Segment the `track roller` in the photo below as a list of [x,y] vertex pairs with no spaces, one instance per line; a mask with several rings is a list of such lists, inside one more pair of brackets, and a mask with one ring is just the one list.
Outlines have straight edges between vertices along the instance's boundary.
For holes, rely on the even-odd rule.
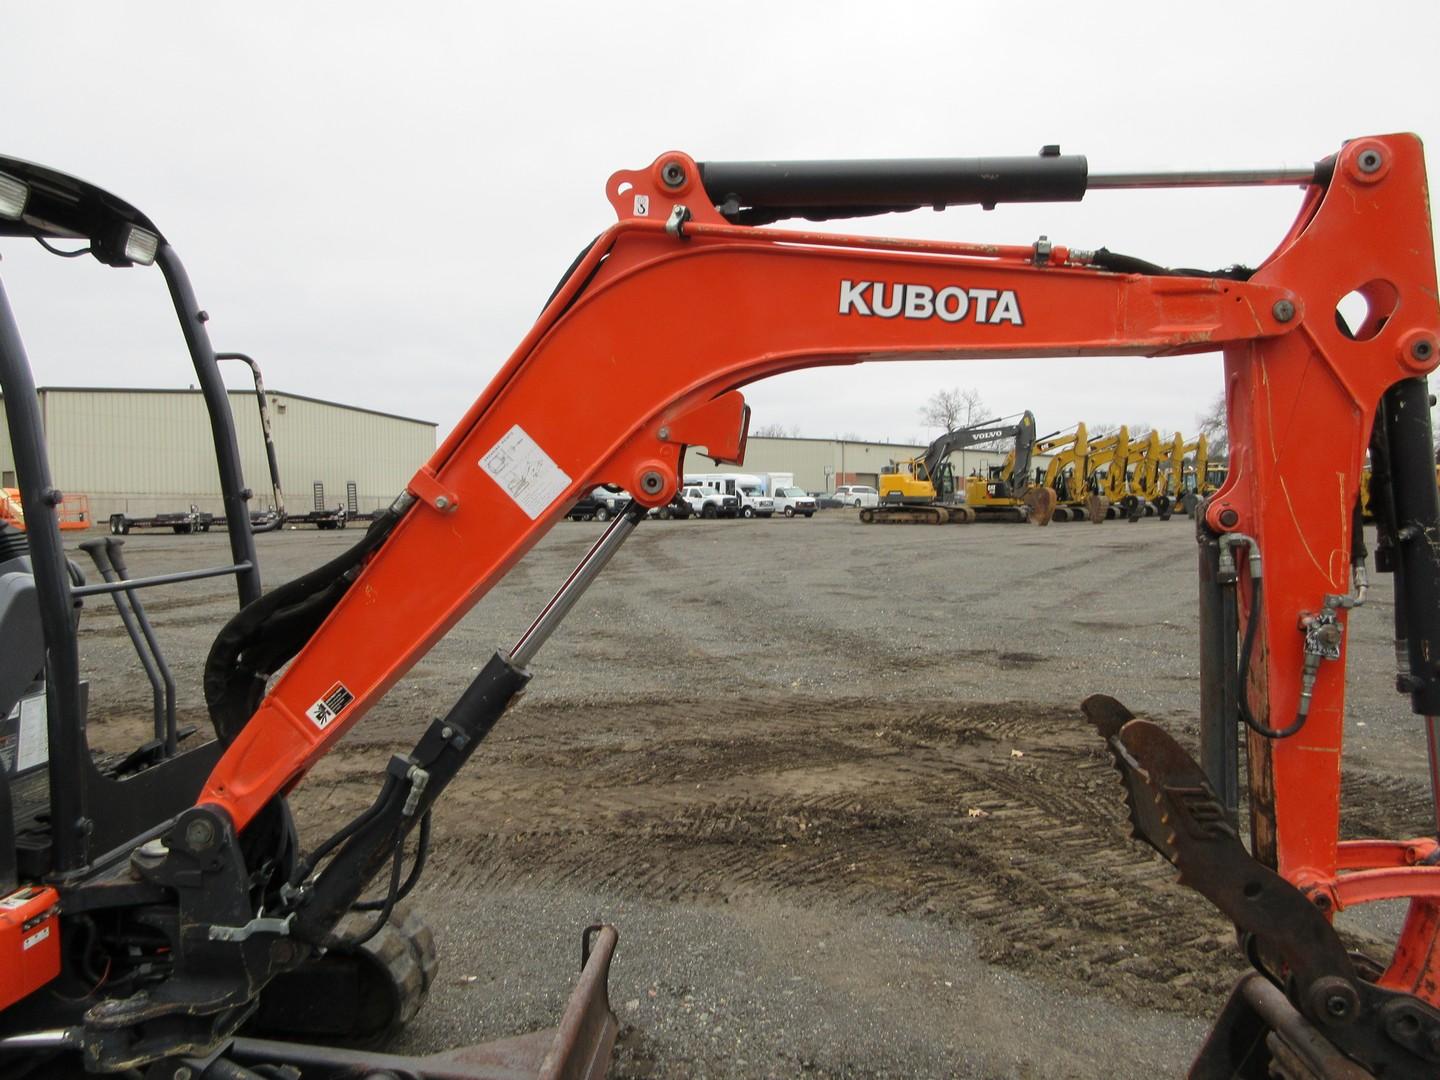
[[[371,939],[360,946],[334,948],[271,981],[261,995],[259,1009],[244,1031],[249,1036],[323,1043],[327,1045],[369,1049],[384,1047],[416,1015],[434,980],[439,965],[432,931],[419,916],[399,903],[385,926]],[[336,934],[353,939],[368,930],[376,915],[352,911],[337,924]]]

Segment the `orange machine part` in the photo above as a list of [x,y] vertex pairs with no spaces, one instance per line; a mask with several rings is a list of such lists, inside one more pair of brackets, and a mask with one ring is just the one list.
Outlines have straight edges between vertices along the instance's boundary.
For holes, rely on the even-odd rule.
[[[1224,353],[1232,450],[1228,479],[1208,509],[1211,527],[1256,536],[1265,559],[1265,609],[1249,694],[1253,714],[1282,728],[1296,712],[1303,665],[1299,615],[1320,610],[1326,594],[1349,591],[1350,516],[1372,421],[1381,394],[1396,381],[1434,369],[1440,323],[1423,156],[1418,138],[1397,135],[1353,141],[1338,153],[1328,185],[1308,187],[1295,224],[1250,281],[1112,273],[1073,264],[1063,248],[1038,266],[1029,247],[939,243],[740,227],[724,222],[698,187],[696,163],[681,153],[664,154],[648,169],[616,173],[606,191],[622,220],[598,240],[518,348],[415,480],[415,503],[224,755],[200,796],[243,827],[267,801],[286,790],[591,487],[659,470],[665,482],[646,503],[659,504],[674,490],[686,442],[710,439],[719,458],[743,455],[743,411],[734,397],[711,409],[709,403],[758,378],[802,368],[899,359]],[[1343,662],[1323,665],[1306,727],[1271,748],[1276,864],[1287,878],[1331,891],[1338,875],[1339,776],[1344,688]],[[1417,912],[1401,945],[1419,986],[1429,988],[1437,920]],[[1372,300],[1372,317],[1352,341],[1334,325],[1337,301],[1357,289]],[[1386,168],[1365,174],[1355,162],[1366,149],[1382,153]],[[674,162],[690,178],[677,188],[664,185],[659,170]],[[691,211],[681,229],[664,226],[677,204]],[[1426,362],[1416,362],[1415,341],[1431,343]]]
[[59,975],[61,963],[58,918],[59,893],[48,887],[26,886],[0,899],[0,1010],[23,998]]

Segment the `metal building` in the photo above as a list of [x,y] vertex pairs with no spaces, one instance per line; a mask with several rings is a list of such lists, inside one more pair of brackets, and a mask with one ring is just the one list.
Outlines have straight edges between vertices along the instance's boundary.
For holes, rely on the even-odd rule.
[[[686,454],[685,469],[690,473],[717,471],[754,474],[777,472],[793,473],[796,485],[808,491],[832,491],[838,486],[848,484],[878,486],[879,476],[886,465],[918,456],[927,448],[923,445],[791,437],[753,437],[748,440],[743,467],[716,466],[701,454],[693,452]],[[961,478],[1003,463],[1007,452],[970,449],[952,453],[951,462],[957,476]],[[1045,467],[1050,457],[1036,454],[1033,466]]]
[[[115,511],[142,516],[196,506],[201,510],[223,513],[209,421],[199,390],[44,387],[38,390],[54,482],[62,492],[87,494],[93,519],[102,522]],[[311,510],[318,490],[329,507],[346,503],[351,483],[357,511],[371,511],[388,505],[437,447],[434,423],[284,392],[266,391],[282,487],[290,512]],[[270,508],[274,502],[255,393],[233,389],[230,394],[246,483],[255,493],[251,509]],[[5,417],[0,414],[0,486],[14,487],[14,461]]]

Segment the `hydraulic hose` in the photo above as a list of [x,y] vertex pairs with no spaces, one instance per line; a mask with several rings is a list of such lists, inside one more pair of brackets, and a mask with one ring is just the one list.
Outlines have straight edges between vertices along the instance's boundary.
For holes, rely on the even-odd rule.
[[1303,727],[1308,716],[1308,709],[1301,707],[1291,724],[1283,728],[1270,728],[1257,720],[1249,709],[1246,688],[1247,679],[1255,638],[1259,623],[1263,597],[1263,578],[1255,578],[1251,605],[1241,651],[1239,666],[1239,693],[1237,699],[1241,719],[1253,731],[1265,738],[1280,739],[1294,735]]

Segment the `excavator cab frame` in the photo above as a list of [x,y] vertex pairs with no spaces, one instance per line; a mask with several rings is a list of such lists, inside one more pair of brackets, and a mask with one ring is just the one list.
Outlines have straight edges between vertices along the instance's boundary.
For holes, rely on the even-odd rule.
[[[175,251],[149,218],[118,197],[75,177],[13,158],[0,157],[0,238],[32,239],[68,257],[88,254],[113,268],[156,265],[165,280],[209,418],[232,563],[129,579],[116,537],[85,541],[105,580],[90,583],[62,547],[67,501],[53,483],[34,378],[3,283],[0,287],[0,384],[26,528],[19,558],[2,531],[0,621],[6,633],[0,664],[0,716],[21,704],[18,758],[44,759],[18,776],[0,770],[0,1073],[48,1071],[83,1049],[79,1029],[105,1030],[103,986],[143,991],[172,951],[203,951],[165,914],[166,894],[135,874],[136,860],[160,849],[199,794],[233,734],[218,727],[212,739],[176,727],[173,700],[164,716],[157,706],[155,738],[126,754],[94,753],[86,736],[87,684],[80,679],[79,624],[86,599],[113,597],[127,630],[139,618],[157,661],[161,658],[136,593],[214,577],[234,578],[240,612],[253,607],[263,594],[254,535],[276,526],[250,514],[234,420],[218,361],[237,357],[251,364],[263,415],[264,393],[257,367],[241,354],[216,354],[186,272]],[[429,929],[398,910],[377,939],[332,942],[331,965],[294,956],[280,977],[213,1011],[207,1022],[248,1034],[216,1043],[258,1065],[305,1065],[307,1076],[363,1068],[366,1073],[486,1079],[541,1073],[544,1058],[571,1076],[603,1068],[618,1029],[606,996],[606,979],[616,940],[614,928],[592,927],[585,932],[584,970],[559,1028],[432,1058],[397,1058],[356,1048],[387,1040],[420,1007],[436,963]],[[277,869],[300,857],[282,799],[269,806],[250,832],[248,860]],[[161,1036],[150,1046],[124,1051],[137,1061],[171,1060],[189,1076],[255,1075],[211,1070],[213,1050],[186,1036]],[[289,1038],[325,1030],[342,1048],[271,1043],[253,1035],[283,1033]],[[267,434],[267,453],[279,500],[274,453]],[[257,895],[237,882],[238,897],[249,904]],[[318,1005],[316,997],[340,1002],[333,1010]],[[23,700],[9,691],[28,683]]]
[[[96,1068],[119,1071],[226,1052],[246,1011],[267,984],[336,941],[336,928],[370,881],[390,869],[394,899],[405,842],[528,681],[536,653],[642,516],[672,498],[690,447],[724,463],[743,461],[749,413],[736,387],[784,371],[885,359],[1115,355],[1169,356],[1223,350],[1231,448],[1228,478],[1200,512],[1201,763],[1158,726],[1100,695],[1085,703],[1128,792],[1132,827],[1235,923],[1261,980],[1256,995],[1242,985],[1200,1061],[1214,1076],[1319,1052],[1388,1076],[1432,1075],[1440,1064],[1440,876],[1434,837],[1339,841],[1346,621],[1366,592],[1357,489],[1366,446],[1377,463],[1378,566],[1396,575],[1404,688],[1440,761],[1440,556],[1428,539],[1440,531],[1425,379],[1440,359],[1431,227],[1422,148],[1412,135],[1358,138],[1314,166],[1213,175],[1089,174],[1084,159],[1048,151],[1036,158],[897,162],[701,163],[677,151],[611,177],[605,192],[619,219],[579,257],[530,332],[401,497],[348,556],[246,605],[221,633],[206,665],[206,704],[228,744],[194,802],[148,846],[129,851],[128,870],[169,931],[166,976],[139,993],[113,992],[62,1033]],[[459,700],[386,766],[374,804],[292,874],[277,873],[266,833],[282,800],[377,700],[591,488],[608,481],[635,495],[511,650],[494,653]],[[1298,217],[1254,271],[1171,270],[1133,258],[1043,243],[1004,245],[882,238],[765,227],[788,216],[827,219],[931,206],[1078,199],[1089,189],[1283,182],[1303,188]],[[1408,898],[1411,912],[1385,972],[1354,963],[1329,921],[1345,905]],[[1250,770],[1250,848],[1237,829],[1239,734],[1243,722]],[[1368,298],[1371,315],[1351,334],[1335,326],[1335,303],[1353,290]],[[48,510],[32,479],[31,526]]]

